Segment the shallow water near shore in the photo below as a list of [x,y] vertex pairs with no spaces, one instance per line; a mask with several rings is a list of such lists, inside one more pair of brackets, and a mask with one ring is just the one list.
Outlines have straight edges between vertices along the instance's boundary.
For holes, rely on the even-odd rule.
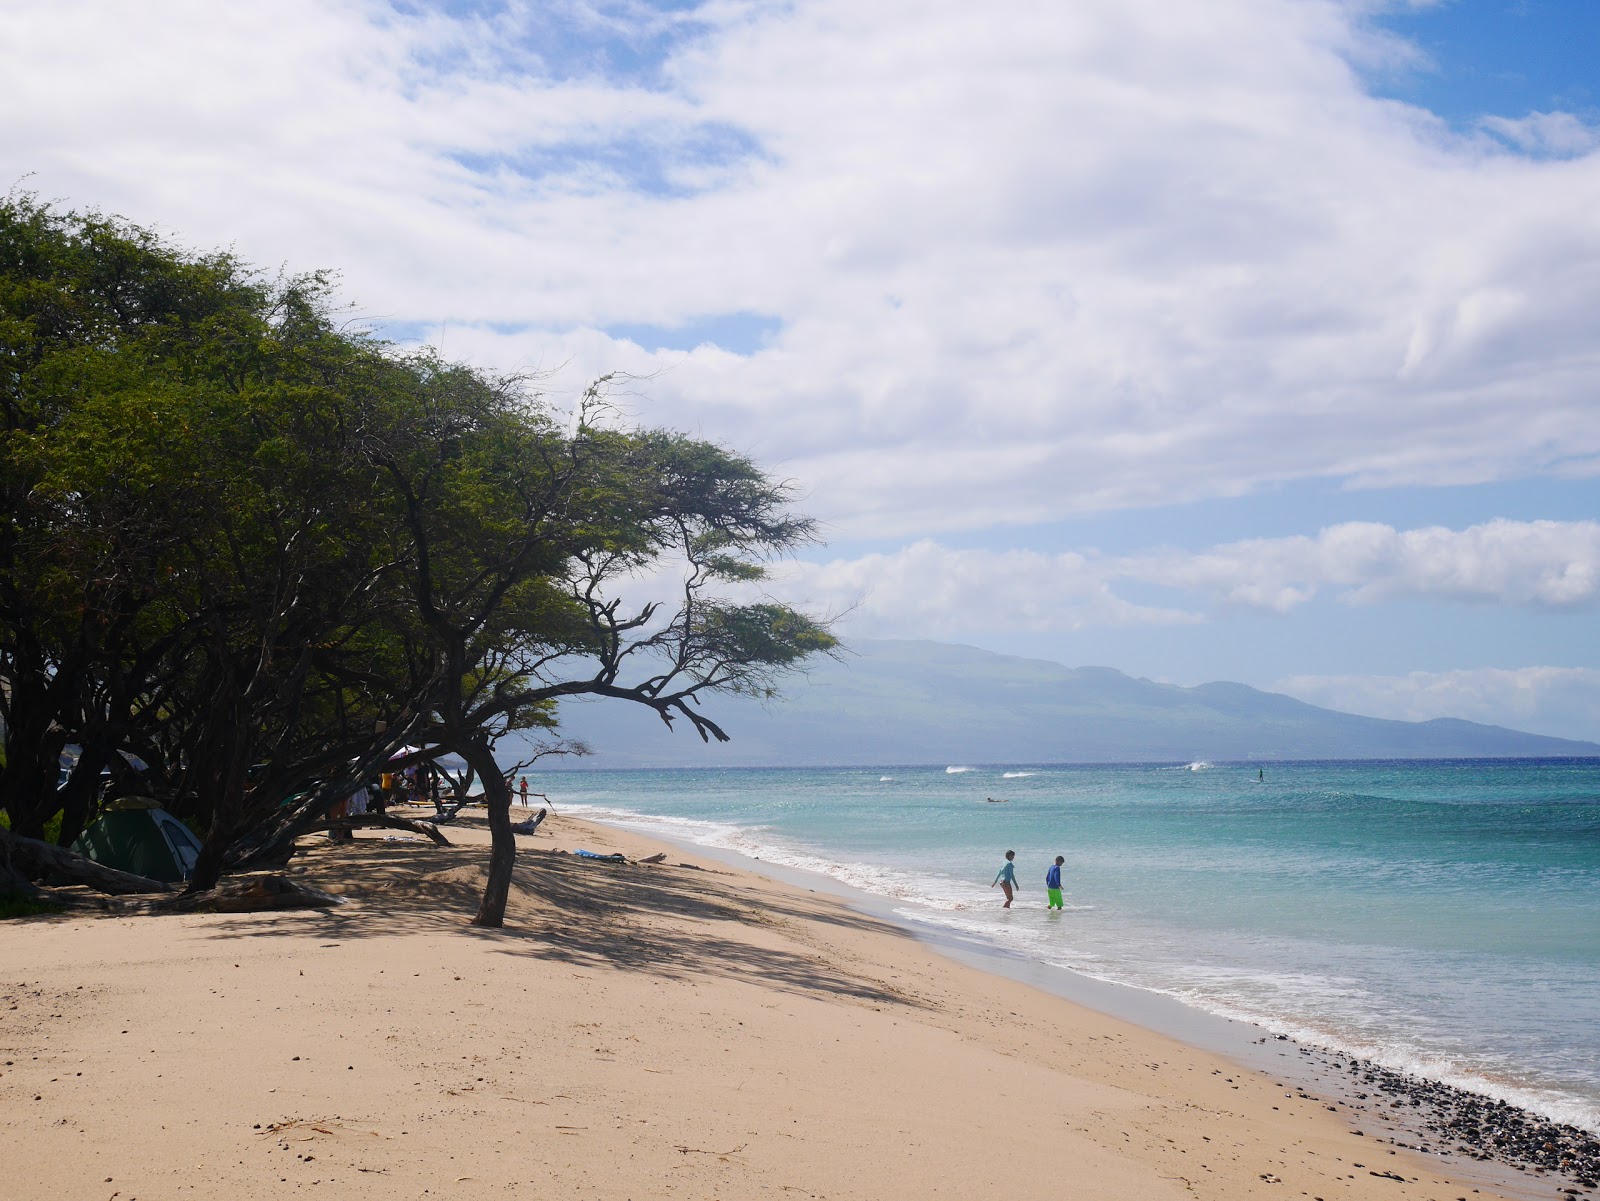
[[[630,825],[678,840],[820,873],[880,897],[906,919],[981,940],[1034,961],[1173,997],[1199,1009],[1506,1099],[1562,1121],[1600,1130],[1600,760],[1046,766],[950,764],[948,768],[567,771],[545,775],[538,784],[564,813]],[[1015,848],[1022,891],[1009,911],[989,886],[1007,848]],[[1066,912],[1045,912],[1042,874],[1056,853],[1065,855]]]

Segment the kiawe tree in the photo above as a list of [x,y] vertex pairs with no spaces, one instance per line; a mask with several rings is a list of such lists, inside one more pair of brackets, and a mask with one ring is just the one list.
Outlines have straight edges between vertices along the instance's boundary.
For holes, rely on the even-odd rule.
[[[516,731],[557,729],[560,699],[585,695],[643,704],[707,740],[728,738],[702,703],[720,692],[770,694],[780,674],[835,643],[822,622],[774,601],[734,602],[719,595],[726,584],[749,596],[770,561],[813,538],[812,523],[790,512],[791,493],[748,460],[708,442],[617,422],[598,382],[571,415],[554,411],[525,381],[446,363],[430,352],[402,354],[335,323],[325,277],[264,281],[228,257],[192,258],[122,223],[61,214],[15,196],[0,206],[0,386],[6,421],[0,457],[0,668],[7,704],[0,804],[15,829],[36,833],[59,806],[52,770],[61,745],[75,740],[94,770],[121,751],[140,756],[170,805],[208,831],[196,887],[285,845],[406,740],[464,756],[483,783],[493,844],[479,925],[502,923],[515,855],[508,787],[494,757],[497,740]],[[647,579],[663,594],[627,604]]]
[[[821,623],[779,604],[733,605],[715,599],[710,587],[720,580],[758,581],[765,561],[811,538],[811,522],[788,513],[789,493],[747,460],[707,443],[655,431],[626,431],[605,424],[604,380],[592,387],[564,427],[514,378],[496,379],[424,358],[415,359],[418,410],[410,436],[375,450],[408,542],[400,567],[412,600],[415,644],[430,654],[435,680],[424,736],[461,754],[482,780],[493,842],[488,883],[475,922],[493,926],[502,922],[515,855],[508,785],[493,756],[497,739],[517,730],[550,728],[560,698],[587,695],[648,705],[669,722],[684,716],[701,737],[725,740],[728,735],[698,708],[700,698],[720,692],[770,690],[776,673],[835,643]],[[680,568],[670,613],[658,602],[627,611],[612,588],[669,563]]]

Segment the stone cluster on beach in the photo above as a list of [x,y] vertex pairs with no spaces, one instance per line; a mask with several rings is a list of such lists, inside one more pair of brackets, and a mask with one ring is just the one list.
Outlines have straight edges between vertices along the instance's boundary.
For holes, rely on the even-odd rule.
[[1352,1104],[1411,1130],[1420,1141],[1414,1149],[1427,1153],[1467,1156],[1480,1161],[1501,1163],[1525,1172],[1561,1174],[1578,1187],[1561,1190],[1569,1194],[1600,1187],[1600,1136],[1572,1125],[1559,1123],[1512,1104],[1437,1081],[1423,1079],[1362,1059],[1343,1060],[1335,1055],[1327,1066],[1343,1069],[1350,1094]]

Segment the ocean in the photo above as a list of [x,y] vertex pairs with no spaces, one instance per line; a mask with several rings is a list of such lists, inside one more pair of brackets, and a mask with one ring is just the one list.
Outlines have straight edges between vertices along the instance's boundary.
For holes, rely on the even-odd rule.
[[[634,827],[677,840],[815,872],[884,898],[898,916],[1094,978],[1170,996],[1199,1009],[1495,1097],[1600,1132],[1600,760],[1439,761],[991,766],[552,772],[538,779],[560,812]],[[1011,911],[991,884],[1006,849],[1015,849],[1021,890]],[[1046,912],[1042,876],[1056,854],[1064,855],[1065,912]]]

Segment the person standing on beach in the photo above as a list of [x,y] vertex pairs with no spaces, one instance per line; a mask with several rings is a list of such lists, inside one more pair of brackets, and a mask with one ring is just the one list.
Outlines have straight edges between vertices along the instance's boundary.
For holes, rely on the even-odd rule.
[[1000,886],[1006,898],[1003,907],[1007,908],[1011,907],[1015,889],[1021,886],[1017,884],[1015,870],[1015,850],[1008,850],[1005,854],[1005,861],[1001,867],[991,887]]
[[1047,908],[1054,910],[1064,910],[1064,905],[1061,888],[1061,870],[1065,857],[1058,855],[1053,863],[1047,870],[1045,878],[1047,897]]
[[523,807],[527,807],[528,803],[529,790],[527,778],[525,775],[520,778],[519,784],[520,796],[520,802]]

